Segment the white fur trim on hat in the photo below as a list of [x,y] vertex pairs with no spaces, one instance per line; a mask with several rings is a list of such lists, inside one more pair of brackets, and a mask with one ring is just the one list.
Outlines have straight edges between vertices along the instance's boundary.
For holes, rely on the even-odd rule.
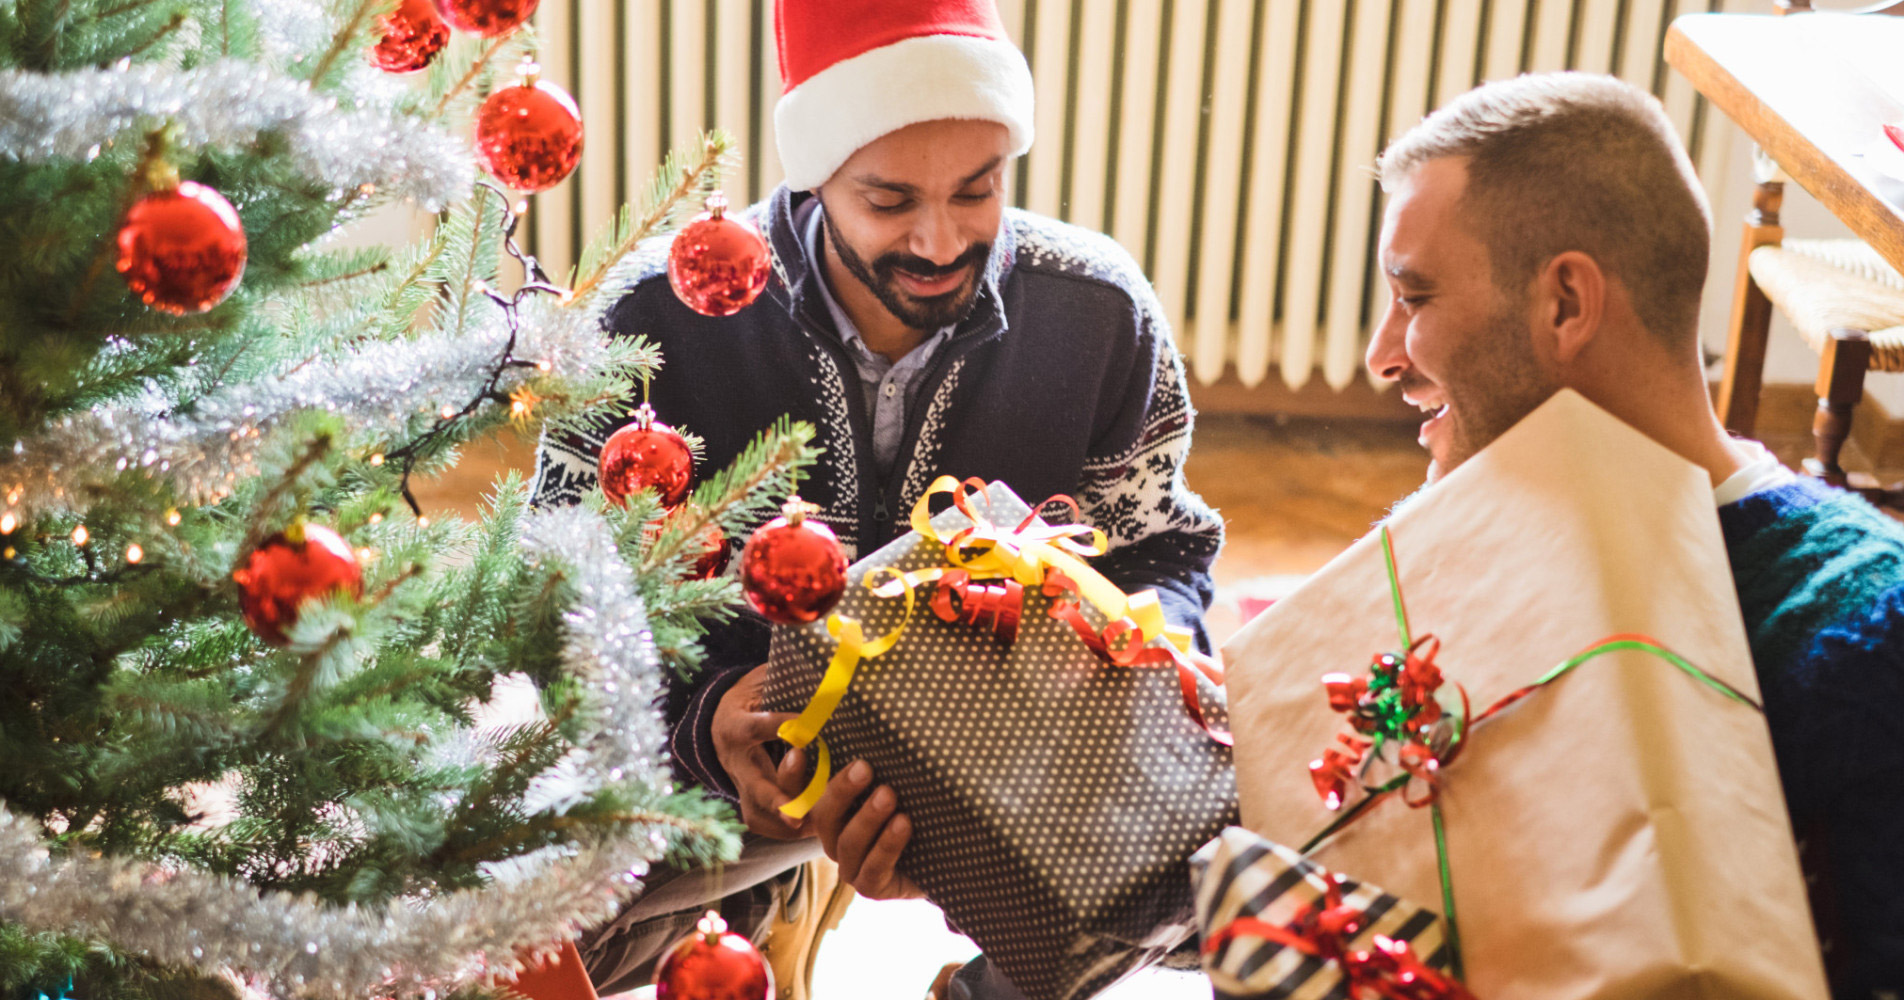
[[787,184],[793,190],[810,190],[824,183],[855,151],[886,134],[914,123],[943,119],[973,119],[1000,122],[1008,127],[1015,157],[1029,150],[1033,136],[1033,80],[1023,54],[1008,41],[974,36],[943,34],[909,38],[845,59],[815,74],[782,97],[775,108],[776,140]]

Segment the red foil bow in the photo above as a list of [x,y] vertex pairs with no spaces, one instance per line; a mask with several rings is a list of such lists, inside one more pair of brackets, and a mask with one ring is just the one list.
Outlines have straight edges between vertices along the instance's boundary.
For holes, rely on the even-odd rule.
[[[1418,779],[1420,792],[1403,794],[1410,806],[1423,807],[1434,801],[1440,769],[1454,758],[1460,747],[1458,724],[1467,714],[1464,708],[1453,737],[1441,751],[1435,748],[1435,728],[1447,716],[1437,695],[1445,680],[1435,661],[1440,642],[1431,635],[1423,635],[1402,652],[1375,655],[1368,675],[1359,677],[1337,672],[1321,678],[1331,709],[1343,713],[1354,732],[1338,734],[1338,743],[1308,765],[1318,793],[1330,810],[1342,809],[1352,785],[1360,783],[1370,759],[1390,743],[1396,747],[1396,762],[1406,774],[1397,784],[1413,785],[1408,779]],[[1464,702],[1467,694],[1457,685]]]

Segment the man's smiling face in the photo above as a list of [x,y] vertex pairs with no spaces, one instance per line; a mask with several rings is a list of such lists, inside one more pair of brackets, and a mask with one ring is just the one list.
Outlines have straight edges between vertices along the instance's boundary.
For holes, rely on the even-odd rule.
[[1477,209],[1463,199],[1468,176],[1465,159],[1448,157],[1424,161],[1390,191],[1380,242],[1380,263],[1391,291],[1390,303],[1364,358],[1373,374],[1399,383],[1405,400],[1431,415],[1421,426],[1419,440],[1432,459],[1430,479],[1452,470],[1518,422],[1558,389],[1558,382],[1542,365],[1534,349],[1523,288],[1507,293],[1495,287],[1487,249],[1463,221],[1463,213]]
[[913,329],[930,330],[959,321],[970,311],[1002,221],[1004,171],[1009,159],[1010,137],[1005,126],[986,121],[940,120],[920,123],[892,132],[857,151],[818,192],[826,211],[828,240],[847,271],[876,297],[882,307]]

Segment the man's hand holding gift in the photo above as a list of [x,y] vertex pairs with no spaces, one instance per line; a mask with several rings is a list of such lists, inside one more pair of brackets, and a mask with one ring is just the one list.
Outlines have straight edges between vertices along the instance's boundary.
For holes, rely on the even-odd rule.
[[[897,871],[897,862],[912,833],[911,821],[899,808],[898,795],[892,787],[881,784],[866,794],[873,781],[872,767],[864,760],[858,760],[833,777],[806,821],[817,833],[827,855],[839,865],[841,879],[869,899],[919,898],[925,895],[912,881]],[[794,773],[804,774],[804,750],[793,750],[787,755],[800,769]]]
[[748,672],[722,696],[716,708],[711,729],[718,760],[735,787],[743,821],[751,832],[775,839],[790,840],[813,835],[805,820],[793,820],[782,813],[779,807],[797,795],[806,780],[790,754],[776,767],[766,745],[777,738],[778,727],[785,721],[796,717],[796,713],[762,711],[760,694],[767,667],[763,665]]
[[776,766],[767,748],[783,723],[797,717],[797,713],[762,711],[759,689],[767,671],[764,665],[748,672],[723,695],[716,709],[712,729],[718,759],[735,786],[744,823],[754,833],[781,840],[818,836],[826,855],[839,865],[841,879],[869,899],[916,898],[924,894],[895,868],[911,834],[911,821],[900,811],[896,792],[887,785],[871,789],[871,766],[860,760],[832,777],[813,809],[801,819],[791,819],[779,808],[799,795],[807,780],[807,757],[802,749],[789,750]]

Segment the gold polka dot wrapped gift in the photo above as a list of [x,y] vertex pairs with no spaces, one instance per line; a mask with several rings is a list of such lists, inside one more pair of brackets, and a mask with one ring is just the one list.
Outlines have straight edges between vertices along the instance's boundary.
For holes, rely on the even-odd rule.
[[[1188,635],[1167,625],[1154,592],[1125,595],[1089,565],[1106,544],[1102,533],[1078,524],[1047,525],[1006,486],[943,477],[917,502],[910,532],[852,566],[843,602],[825,622],[774,629],[765,694],[768,709],[801,713],[781,734],[796,746],[812,742],[822,766],[866,758],[878,781],[893,787],[914,828],[901,867],[1024,993],[1038,1000],[1086,997],[1193,940],[1195,921],[1187,874],[1188,855],[1235,818],[1235,788],[1221,689],[1180,654]],[[793,811],[810,804],[827,775],[822,769]],[[943,494],[955,502],[934,517],[928,505]]]

